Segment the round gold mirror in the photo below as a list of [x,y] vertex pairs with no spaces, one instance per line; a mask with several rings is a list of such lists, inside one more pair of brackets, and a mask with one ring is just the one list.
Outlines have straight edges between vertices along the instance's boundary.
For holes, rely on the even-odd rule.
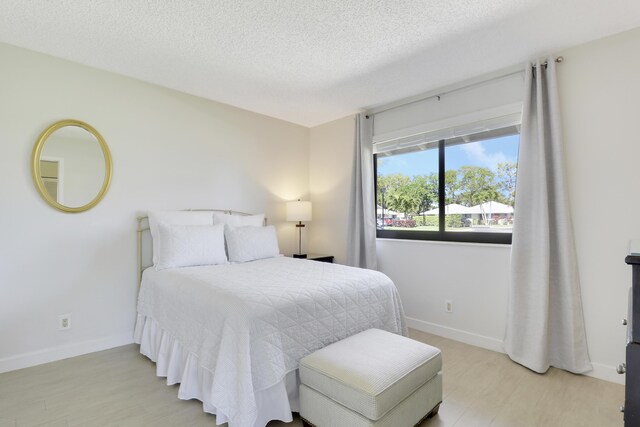
[[105,195],[109,187],[112,174],[112,161],[110,151],[103,137],[89,124],[76,120],[63,120],[50,125],[39,137],[35,145],[32,156],[32,175],[37,189],[46,202],[55,208],[65,212],[76,213],[85,211],[97,205]]

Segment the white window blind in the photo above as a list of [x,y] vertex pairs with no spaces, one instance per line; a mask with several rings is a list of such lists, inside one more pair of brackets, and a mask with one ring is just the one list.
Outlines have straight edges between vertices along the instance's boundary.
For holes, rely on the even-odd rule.
[[440,99],[433,97],[392,108],[374,115],[373,130],[374,153],[396,152],[414,147],[426,147],[442,139],[451,139],[479,133],[491,132],[519,125],[521,121],[523,89],[523,73],[518,73],[506,77],[483,83],[442,95]]

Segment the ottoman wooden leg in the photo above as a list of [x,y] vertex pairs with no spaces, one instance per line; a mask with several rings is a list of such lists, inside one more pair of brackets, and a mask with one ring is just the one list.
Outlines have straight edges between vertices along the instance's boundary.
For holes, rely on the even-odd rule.
[[432,418],[436,415],[438,414],[441,403],[438,403],[430,412],[427,416],[428,419]]
[[309,422],[305,419],[301,417],[301,422],[302,420],[303,427],[315,427],[314,425]]
[[413,427],[417,427],[418,426],[428,419],[430,419],[432,418],[438,413],[439,409],[440,406],[442,402],[440,402],[426,415]]

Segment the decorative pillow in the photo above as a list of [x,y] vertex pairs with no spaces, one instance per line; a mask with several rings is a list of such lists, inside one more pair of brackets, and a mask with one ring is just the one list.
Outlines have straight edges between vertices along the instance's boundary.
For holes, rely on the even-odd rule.
[[259,227],[257,226],[244,226],[246,227],[225,228],[225,234],[230,262],[246,262],[261,259],[279,256],[280,254],[276,233],[274,226]]
[[247,226],[251,226],[262,227],[264,224],[264,214],[248,215],[233,215],[215,212],[213,214],[213,224],[224,224],[231,228]]
[[153,264],[157,266],[158,258],[158,254],[160,253],[161,239],[159,231],[159,224],[168,225],[213,225],[213,218],[211,212],[187,211],[151,211],[147,213],[153,245]]
[[205,265],[227,264],[227,259],[224,244],[224,225],[169,225],[159,224],[159,232],[161,244],[158,256],[158,261],[155,266],[156,270],[171,268]]

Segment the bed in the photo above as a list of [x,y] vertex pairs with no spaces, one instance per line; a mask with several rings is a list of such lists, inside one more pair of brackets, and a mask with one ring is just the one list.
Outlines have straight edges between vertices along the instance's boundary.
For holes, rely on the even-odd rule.
[[[166,377],[168,385],[180,383],[178,397],[182,399],[200,399],[203,403],[203,411],[215,414],[217,424],[228,422],[230,427],[263,427],[270,420],[292,421],[292,412],[298,412],[298,360],[316,350],[366,329],[377,328],[404,335],[407,331],[402,307],[397,290],[389,278],[380,272],[308,260],[274,256],[249,261],[162,269],[147,268],[143,259],[145,226],[142,218],[139,222],[139,263],[141,276],[135,337],[142,353],[156,363],[157,375]],[[233,236],[227,234],[227,251],[231,259]],[[239,230],[266,233],[264,229],[240,226]],[[227,212],[231,217],[243,216],[248,214]]]

